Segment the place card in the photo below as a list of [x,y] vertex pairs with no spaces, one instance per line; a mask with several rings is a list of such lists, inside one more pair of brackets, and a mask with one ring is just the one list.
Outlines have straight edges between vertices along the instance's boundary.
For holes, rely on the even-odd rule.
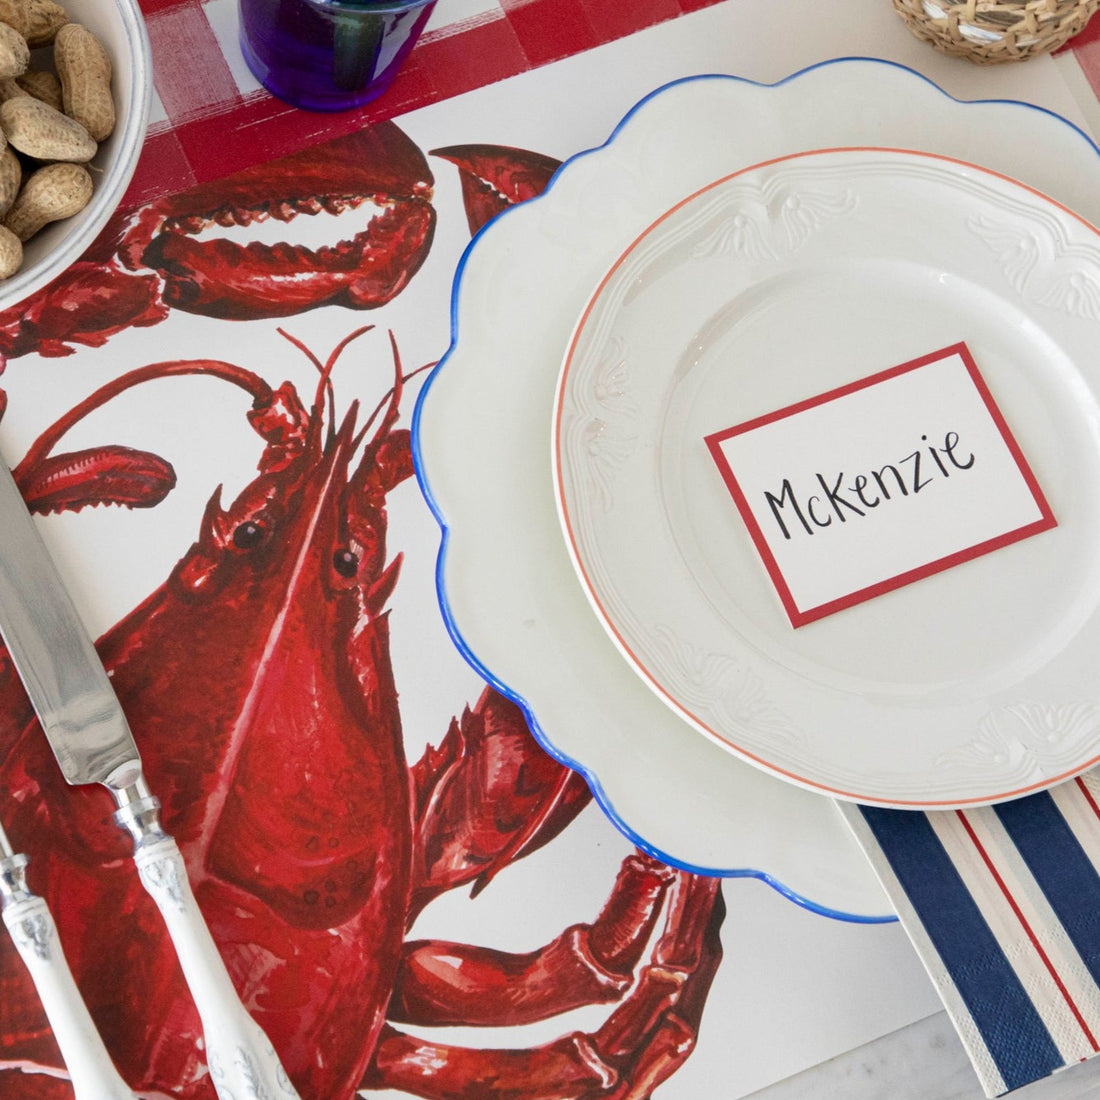
[[959,343],[751,420],[707,435],[705,440],[793,626],[798,627],[1052,528],[1057,523],[1034,475],[964,343]]

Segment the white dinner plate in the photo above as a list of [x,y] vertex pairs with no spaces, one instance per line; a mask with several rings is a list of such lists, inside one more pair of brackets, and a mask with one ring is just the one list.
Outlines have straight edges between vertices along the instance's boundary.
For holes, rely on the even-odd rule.
[[886,919],[892,909],[832,801],[754,769],[694,731],[644,686],[607,637],[577,580],[558,524],[548,438],[557,376],[572,331],[593,289],[627,244],[674,203],[725,174],[766,159],[829,145],[890,145],[957,156],[1016,177],[1096,221],[1100,218],[1100,161],[1092,144],[1071,125],[1038,109],[1004,102],[961,104],[912,71],[882,61],[842,60],[811,68],[771,87],[721,76],[689,79],[656,91],[630,113],[606,145],[568,161],[543,195],[496,218],[473,241],[456,275],[452,347],[424,388],[414,417],[414,449],[420,486],[444,530],[438,565],[439,602],[456,643],[476,669],[525,708],[535,734],[547,750],[585,775],[605,811],[634,842],[673,864],[705,873],[758,876],[814,910],[860,919]]
[[[660,217],[618,258],[585,310],[563,364],[555,415],[555,473],[564,530],[583,584],[609,633],[646,683],[693,726],[752,763],[809,789],[869,804],[938,809],[1003,800],[1067,779],[1100,758],[1100,691],[1094,665],[1100,646],[1100,364],[1096,359],[1100,298],[1100,233],[1072,212],[1000,174],[929,153],[863,148],[799,153],[718,179]],[[753,483],[752,504],[723,455],[722,440]],[[1027,481],[989,412],[988,398],[1025,461]],[[941,351],[962,341],[984,389],[976,389],[959,353]],[[859,469],[868,470],[858,496],[850,489]]]

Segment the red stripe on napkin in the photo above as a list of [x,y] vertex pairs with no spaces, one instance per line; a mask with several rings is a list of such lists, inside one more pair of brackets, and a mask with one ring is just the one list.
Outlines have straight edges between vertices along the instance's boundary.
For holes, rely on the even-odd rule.
[[967,835],[1042,963],[1047,970],[1085,1037],[1094,1050],[1100,1051],[1099,1046],[1080,1009],[1020,907],[994,862],[968,819],[965,811],[957,810],[956,815]]

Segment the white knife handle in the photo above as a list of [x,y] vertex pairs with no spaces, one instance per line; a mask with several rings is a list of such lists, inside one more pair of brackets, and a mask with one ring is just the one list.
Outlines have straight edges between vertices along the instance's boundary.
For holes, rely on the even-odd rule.
[[3,918],[13,941],[32,977],[69,1074],[76,1100],[136,1100],[134,1094],[118,1074],[89,1013],[64,956],[55,923],[44,900],[26,889],[23,871],[28,859],[20,854],[0,860],[0,872],[5,880]]
[[266,1034],[244,1008],[195,899],[178,845],[159,825],[157,799],[148,796],[122,805],[115,816],[136,841],[134,858],[142,883],[162,914],[201,1020],[210,1077],[221,1100],[300,1100]]

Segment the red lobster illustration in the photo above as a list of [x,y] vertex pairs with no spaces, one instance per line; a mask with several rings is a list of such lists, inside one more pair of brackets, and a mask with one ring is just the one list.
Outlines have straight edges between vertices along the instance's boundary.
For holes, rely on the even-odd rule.
[[[270,1036],[304,1100],[350,1100],[360,1088],[393,1088],[432,1100],[648,1097],[689,1055],[721,952],[718,934],[724,910],[718,882],[671,869],[639,851],[626,858],[600,913],[539,949],[521,954],[434,940],[406,941],[407,930],[429,901],[462,885],[481,891],[506,866],[554,839],[590,800],[586,785],[536,746],[517,707],[489,688],[415,764],[407,763],[389,646],[387,607],[402,560],[387,551],[387,495],[412,474],[409,434],[398,425],[407,382],[392,335],[393,381],[375,409],[363,418],[356,403],[337,417],[333,369],[361,328],[322,362],[291,337],[319,372],[308,406],[289,382],[273,388],[252,370],[220,360],[174,360],[137,368],[102,386],[39,436],[13,472],[32,510],[48,513],[107,503],[152,507],[173,488],[173,468],[162,457],[113,444],[69,454],[56,449],[67,432],[117,395],[153,379],[196,373],[234,384],[252,399],[248,419],[263,443],[256,477],[226,506],[216,491],[205,510],[198,538],[157,590],[99,640],[99,649],[124,706],[212,931],[246,1004]],[[6,721],[0,765],[9,830],[32,845],[31,886],[51,903],[73,971],[124,1077],[143,1095],[208,1100],[214,1096],[203,1058],[199,1022],[156,914],[131,872],[122,835],[103,824],[112,806],[105,792],[65,786],[6,656],[0,663],[0,696]],[[0,944],[0,1094],[12,1100],[49,1100],[72,1095],[32,988],[12,948]],[[587,1003],[614,1005],[602,1026],[527,1049],[482,1051],[405,1034],[399,1026],[514,1025],[547,1019]],[[445,151],[473,175],[490,150]],[[486,186],[489,206],[510,201],[504,191]]]
[[[331,304],[369,310],[386,304],[408,284],[426,258],[434,235],[433,178],[421,150],[393,123],[384,122],[289,157],[153,203],[134,212],[120,211],[82,259],[30,300],[0,313],[0,361],[33,352],[46,356],[70,355],[75,343],[98,347],[124,328],[151,326],[165,319],[170,308],[213,317],[243,319],[285,316]],[[349,210],[359,212],[353,235],[316,250],[290,244],[235,243],[218,230],[270,220],[289,224],[299,217],[334,216]],[[342,223],[332,223],[339,238]]]

